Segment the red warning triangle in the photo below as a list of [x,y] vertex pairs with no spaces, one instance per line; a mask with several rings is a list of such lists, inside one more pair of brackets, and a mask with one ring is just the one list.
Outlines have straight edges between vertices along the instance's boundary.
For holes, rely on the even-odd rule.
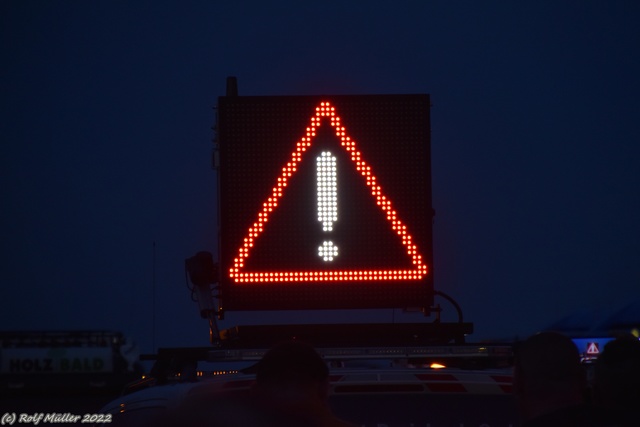
[[[328,102],[324,101],[317,106],[304,136],[298,141],[289,161],[282,169],[271,195],[263,204],[263,208],[255,221],[248,231],[229,271],[229,277],[237,283],[298,282],[357,281],[409,280],[414,281],[420,280],[428,273],[428,267],[423,262],[422,257],[406,227],[393,207],[392,203],[376,180],[375,175],[358,150],[355,141],[348,135],[345,127],[341,125],[340,118],[336,113],[335,108]],[[309,271],[251,272],[245,271],[245,262],[250,255],[255,243],[261,236],[271,213],[277,208],[289,181],[295,173],[306,152],[310,147],[323,118],[328,118],[336,136],[339,138],[341,147],[347,152],[355,168],[364,179],[372,197],[385,216],[390,227],[397,236],[406,252],[406,255],[414,269],[350,270],[331,270]]]
[[587,344],[587,348],[586,353],[592,355],[599,354],[599,347],[597,342],[591,342]]

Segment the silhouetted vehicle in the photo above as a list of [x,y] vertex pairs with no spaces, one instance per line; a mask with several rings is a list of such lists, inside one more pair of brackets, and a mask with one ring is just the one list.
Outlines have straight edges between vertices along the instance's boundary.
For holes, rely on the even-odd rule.
[[[318,351],[330,366],[330,406],[336,416],[357,425],[369,427],[504,426],[516,426],[518,419],[512,394],[511,345],[491,345],[453,344],[434,346],[381,347],[319,347]],[[223,371],[204,371],[194,367],[194,359],[250,365],[264,354],[264,349],[235,349],[231,350],[209,349],[176,349],[161,352],[157,364],[156,377],[148,377],[130,385],[125,394],[104,407],[102,412],[111,416],[112,426],[162,425],[261,425],[263,421],[253,399],[254,374],[243,373],[242,369]]]

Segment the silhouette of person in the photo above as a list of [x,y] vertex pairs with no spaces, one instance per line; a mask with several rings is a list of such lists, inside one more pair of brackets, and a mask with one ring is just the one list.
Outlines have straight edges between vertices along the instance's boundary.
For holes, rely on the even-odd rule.
[[195,387],[189,390],[185,399],[174,408],[160,413],[144,425],[166,427],[184,426],[189,427],[356,427],[356,425],[342,421],[333,415],[328,404],[329,386],[329,370],[321,356],[309,345],[296,341],[279,343],[264,354],[262,359],[251,367],[242,370],[245,374],[256,374],[255,383],[250,391],[229,389],[208,389],[205,382],[201,388]]
[[596,426],[592,412],[586,403],[587,387],[586,373],[580,362],[580,356],[577,348],[570,338],[556,332],[541,332],[530,337],[515,348],[514,388],[520,414],[525,427],[543,426],[547,427],[560,426],[566,427],[577,426]]
[[276,419],[284,420],[279,425],[330,427],[353,427],[354,425],[339,419],[333,415],[328,404],[329,388],[329,371],[325,362],[312,346],[298,341],[289,341],[278,344],[268,351],[258,363],[251,368],[256,374],[256,383],[254,389],[261,406],[273,414],[277,414]]
[[640,341],[634,335],[628,335],[609,342],[596,361],[594,370],[593,391],[593,401],[604,425],[619,426],[637,426],[639,422],[637,411],[637,405],[640,400]]

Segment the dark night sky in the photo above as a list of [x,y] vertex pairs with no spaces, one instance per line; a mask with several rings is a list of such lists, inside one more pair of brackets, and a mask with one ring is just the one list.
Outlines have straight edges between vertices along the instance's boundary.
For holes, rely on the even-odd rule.
[[[436,287],[455,298],[476,328],[475,339],[523,336],[579,310],[614,309],[640,297],[640,25],[640,4],[636,1],[364,2],[294,2],[150,1],[10,1],[0,2],[2,64],[0,68],[1,208],[0,329],[109,329],[125,331],[146,352],[161,346],[208,345],[208,330],[185,286],[184,259],[202,250],[217,251],[217,176],[210,166],[215,106],[229,74],[238,77],[240,95],[430,93],[432,98],[432,135],[435,277]],[[229,313],[221,325],[302,321],[342,322],[354,313]],[[420,315],[383,310],[356,314],[357,321],[422,320]],[[455,320],[455,312],[442,300],[446,319]],[[155,327],[153,320],[154,241],[155,245]]]

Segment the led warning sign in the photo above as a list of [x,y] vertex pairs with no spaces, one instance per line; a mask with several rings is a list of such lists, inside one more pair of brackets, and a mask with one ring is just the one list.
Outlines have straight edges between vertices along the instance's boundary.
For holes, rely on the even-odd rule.
[[429,307],[432,299],[431,186],[430,174],[429,95],[286,97],[221,97],[219,103],[218,120],[220,163],[221,266],[220,303],[223,310],[338,308]]
[[599,346],[597,342],[589,342],[587,345],[586,354],[591,355],[597,355],[600,353],[599,348]]

